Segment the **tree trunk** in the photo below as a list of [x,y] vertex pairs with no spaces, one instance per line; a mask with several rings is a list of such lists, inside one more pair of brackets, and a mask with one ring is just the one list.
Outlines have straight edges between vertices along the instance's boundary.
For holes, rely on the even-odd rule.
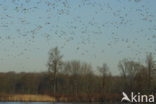
[[57,69],[56,64],[58,63],[55,63],[54,70],[54,81],[53,92],[53,96],[56,97],[56,71]]

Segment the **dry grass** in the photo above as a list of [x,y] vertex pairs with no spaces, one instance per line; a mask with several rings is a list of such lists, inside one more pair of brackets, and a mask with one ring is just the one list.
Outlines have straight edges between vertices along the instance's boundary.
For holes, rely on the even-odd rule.
[[26,95],[14,95],[6,97],[0,98],[0,101],[16,101],[29,102],[54,102],[57,100],[53,97],[52,97],[45,95],[28,95],[24,94]]

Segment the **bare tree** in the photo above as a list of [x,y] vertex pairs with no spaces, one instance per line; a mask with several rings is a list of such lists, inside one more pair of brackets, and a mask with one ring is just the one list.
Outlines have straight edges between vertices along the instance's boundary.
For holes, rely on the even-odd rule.
[[125,59],[121,61],[120,61],[118,65],[119,69],[120,72],[124,79],[125,78],[126,79],[128,77],[134,78],[138,71],[139,71],[140,67],[140,63],[134,61],[130,61],[130,60]]
[[105,62],[102,66],[103,67],[98,67],[98,69],[102,77],[102,93],[104,93],[106,80],[106,75],[107,77],[109,68]]
[[73,77],[72,81],[73,79],[73,87],[75,96],[79,95],[78,94],[78,89],[79,91],[78,87],[78,83],[80,79],[79,78],[81,71],[81,65],[80,61],[77,61],[75,60],[70,62],[71,68],[69,71]]
[[98,67],[98,69],[102,76],[106,76],[106,74],[108,74],[109,67],[108,66],[105,62],[102,66],[103,67]]
[[69,61],[65,62],[64,61],[62,73],[67,74],[65,75],[70,75],[71,67],[71,65]]
[[95,81],[93,77],[94,75],[92,70],[92,66],[91,65],[86,63],[82,63],[81,66],[81,81],[82,87],[83,87],[86,94],[87,94],[88,100],[91,100],[91,95],[94,90],[95,86],[93,83],[95,83]]
[[127,78],[127,67],[126,69],[127,64],[126,66],[127,59],[123,59],[123,60],[119,62],[118,67],[122,77],[125,79]]
[[122,79],[125,89],[129,90],[128,89],[128,87],[131,91],[132,90],[134,79],[139,71],[142,69],[142,65],[139,63],[134,61],[130,61],[130,60],[125,59],[121,61],[120,61],[118,66],[119,68],[119,70],[121,73],[123,80]]
[[153,58],[152,53],[150,53],[146,56],[146,60],[148,72],[148,88],[150,92],[151,86],[151,73],[154,63],[154,62]]
[[56,93],[56,87],[57,81],[56,83],[57,79],[56,81],[57,75],[57,74],[60,68],[61,68],[62,62],[62,57],[64,56],[60,55],[60,52],[57,47],[54,48],[49,51],[48,69],[49,73],[50,73],[53,80],[53,94],[55,97]]

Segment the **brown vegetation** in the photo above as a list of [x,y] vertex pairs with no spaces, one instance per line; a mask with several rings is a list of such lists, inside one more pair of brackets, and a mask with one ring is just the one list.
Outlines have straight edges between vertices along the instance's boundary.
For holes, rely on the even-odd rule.
[[23,95],[17,94],[19,95],[9,95],[1,97],[0,96],[0,101],[9,101],[18,102],[16,101],[20,102],[18,101],[23,102],[54,102],[57,100],[55,98],[45,95],[30,95],[26,94],[28,95],[24,94]]
[[[48,72],[36,73],[18,73],[12,72],[4,73],[0,73],[0,100],[4,100],[23,101],[63,101],[65,102],[70,101],[92,102],[117,101],[121,101],[121,95],[123,91],[128,94],[133,91],[134,92],[140,92],[144,94],[149,93],[156,92],[156,86],[155,82],[156,82],[155,78],[156,76],[154,70],[154,63],[152,54],[147,55],[146,61],[147,65],[144,65],[139,62],[136,62],[132,60],[125,59],[120,61],[118,66],[121,74],[117,76],[112,76],[109,70],[109,67],[104,63],[101,67],[97,67],[100,74],[96,74],[93,70],[91,65],[84,62],[77,61],[77,60],[62,62],[62,57],[56,47],[55,49],[51,50],[49,54],[48,68]],[[48,97],[52,95],[54,97]]]

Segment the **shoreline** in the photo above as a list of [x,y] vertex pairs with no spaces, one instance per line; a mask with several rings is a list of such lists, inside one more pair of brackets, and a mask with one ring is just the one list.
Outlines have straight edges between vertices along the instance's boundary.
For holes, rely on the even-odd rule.
[[15,94],[17,95],[13,95],[1,96],[0,98],[0,102],[56,102],[56,99],[53,97],[51,97],[47,95],[38,95],[26,94],[20,95],[22,94]]
[[7,95],[0,96],[0,102],[106,102],[104,101],[110,102],[119,101],[116,99],[119,99],[119,96],[115,96],[117,97],[113,96],[115,97],[116,100],[111,100],[112,98],[108,100],[109,99],[105,100],[102,100],[103,98],[90,97],[90,98],[82,96],[80,97],[81,96],[77,97],[75,97],[69,96],[71,97],[67,96],[69,97],[62,96],[56,97],[57,98],[50,96],[46,95],[34,94],[11,94],[13,95],[5,94]]

